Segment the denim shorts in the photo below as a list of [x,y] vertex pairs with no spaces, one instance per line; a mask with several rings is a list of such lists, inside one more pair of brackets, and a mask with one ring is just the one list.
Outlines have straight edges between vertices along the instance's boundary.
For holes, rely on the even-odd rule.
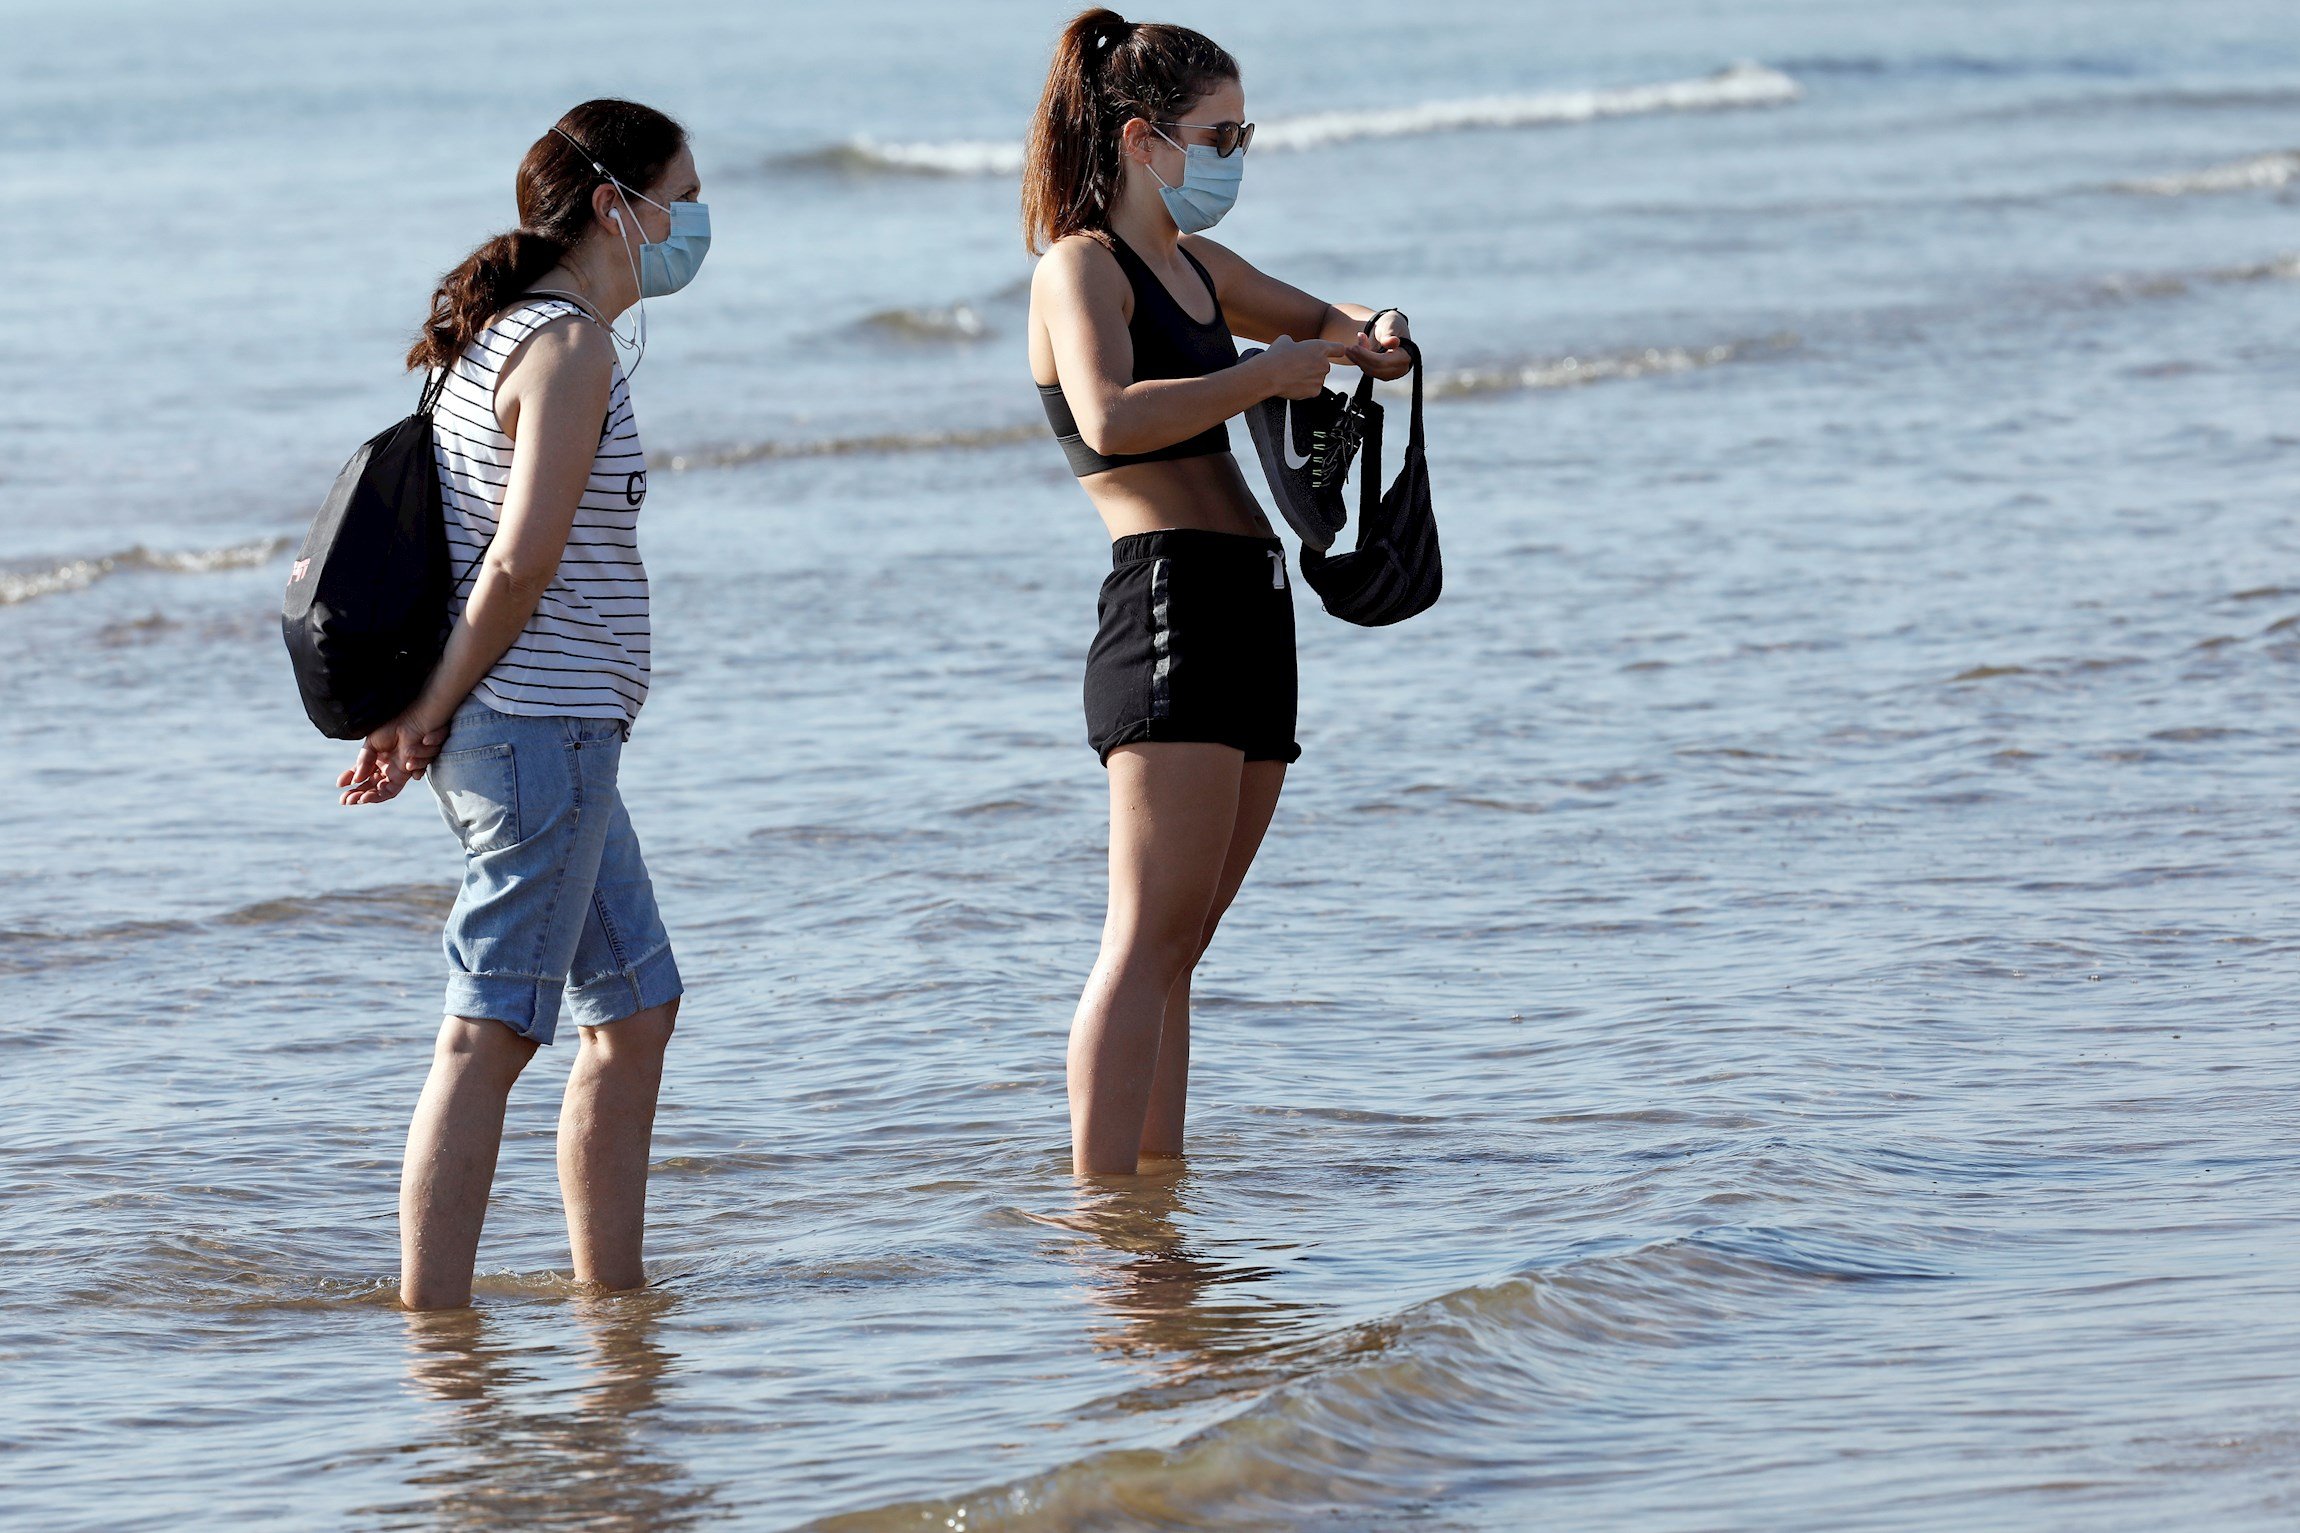
[[536,1043],[551,1043],[563,1003],[578,1025],[599,1026],[679,997],[684,990],[616,777],[626,726],[617,719],[508,715],[469,701],[454,716],[447,739],[426,776],[465,852],[464,879],[447,921],[443,944],[450,971],[444,1009],[449,1016],[494,1019]]

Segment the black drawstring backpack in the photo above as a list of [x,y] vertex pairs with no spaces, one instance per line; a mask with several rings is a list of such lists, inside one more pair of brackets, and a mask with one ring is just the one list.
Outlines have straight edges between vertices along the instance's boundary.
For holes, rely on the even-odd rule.
[[282,630],[307,715],[324,736],[359,740],[403,711],[416,698],[440,658],[448,633],[453,582],[435,451],[432,413],[447,377],[444,369],[427,382],[415,412],[365,443],[342,469],[313,522],[294,564],[283,601]]
[[[1341,432],[1362,444],[1361,505],[1354,551],[1333,556],[1305,543],[1300,560],[1302,574],[1330,614],[1365,627],[1395,624],[1424,611],[1438,600],[1442,589],[1442,564],[1427,469],[1423,423],[1423,362],[1418,347],[1410,340],[1401,342],[1413,360],[1409,438],[1400,472],[1385,494],[1380,485],[1383,407],[1371,398],[1371,378],[1364,380],[1350,402],[1350,412],[1363,417],[1354,430]],[[1339,474],[1330,477],[1337,494]]]

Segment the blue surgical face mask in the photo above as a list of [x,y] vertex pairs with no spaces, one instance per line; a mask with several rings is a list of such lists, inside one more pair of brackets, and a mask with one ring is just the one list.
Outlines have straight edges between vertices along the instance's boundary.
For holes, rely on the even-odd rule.
[[679,202],[666,206],[634,192],[642,200],[667,212],[670,218],[669,234],[663,242],[641,242],[638,251],[638,287],[642,297],[663,297],[680,290],[694,278],[712,242],[707,205],[695,201]]
[[1181,186],[1169,186],[1152,168],[1151,173],[1159,182],[1160,196],[1181,234],[1199,233],[1219,223],[1235,204],[1242,179],[1245,151],[1240,148],[1227,157],[1219,156],[1211,145],[1182,145],[1155,127],[1160,138],[1182,150],[1186,161]]

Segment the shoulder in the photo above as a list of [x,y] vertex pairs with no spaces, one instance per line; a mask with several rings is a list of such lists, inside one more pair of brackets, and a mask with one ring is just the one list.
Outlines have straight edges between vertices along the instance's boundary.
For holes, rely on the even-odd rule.
[[569,305],[557,313],[541,316],[528,330],[506,367],[507,374],[516,369],[523,383],[539,386],[553,384],[607,389],[616,361],[615,347],[605,329]]
[[570,306],[545,318],[530,331],[527,340],[529,350],[539,356],[550,356],[562,364],[580,369],[611,368],[615,359],[615,349],[611,338],[604,327]]
[[1110,248],[1089,234],[1075,233],[1056,241],[1039,261],[1032,278],[1033,295],[1079,294],[1091,297],[1125,293],[1131,289],[1124,272]]

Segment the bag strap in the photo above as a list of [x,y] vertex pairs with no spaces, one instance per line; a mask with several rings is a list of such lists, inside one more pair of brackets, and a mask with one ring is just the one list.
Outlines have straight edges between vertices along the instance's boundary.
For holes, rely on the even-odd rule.
[[[1363,410],[1358,464],[1361,492],[1357,546],[1365,547],[1382,506],[1383,494],[1381,467],[1383,428],[1383,413],[1380,407]],[[1360,385],[1363,393],[1370,395],[1371,375]]]
[[[1378,407],[1369,410],[1364,407],[1370,398],[1373,382],[1370,374],[1363,378],[1352,398],[1352,408],[1360,412],[1364,420],[1360,438],[1361,509],[1360,514],[1360,540],[1381,506],[1384,492],[1381,481],[1382,413]],[[1408,338],[1400,343],[1413,360],[1407,457],[1409,462],[1426,456],[1423,422],[1424,382],[1423,358],[1417,344]]]
[[1424,379],[1423,358],[1417,344],[1410,339],[1404,339],[1400,343],[1413,360],[1408,454],[1421,457],[1425,451],[1425,443],[1423,421]]

